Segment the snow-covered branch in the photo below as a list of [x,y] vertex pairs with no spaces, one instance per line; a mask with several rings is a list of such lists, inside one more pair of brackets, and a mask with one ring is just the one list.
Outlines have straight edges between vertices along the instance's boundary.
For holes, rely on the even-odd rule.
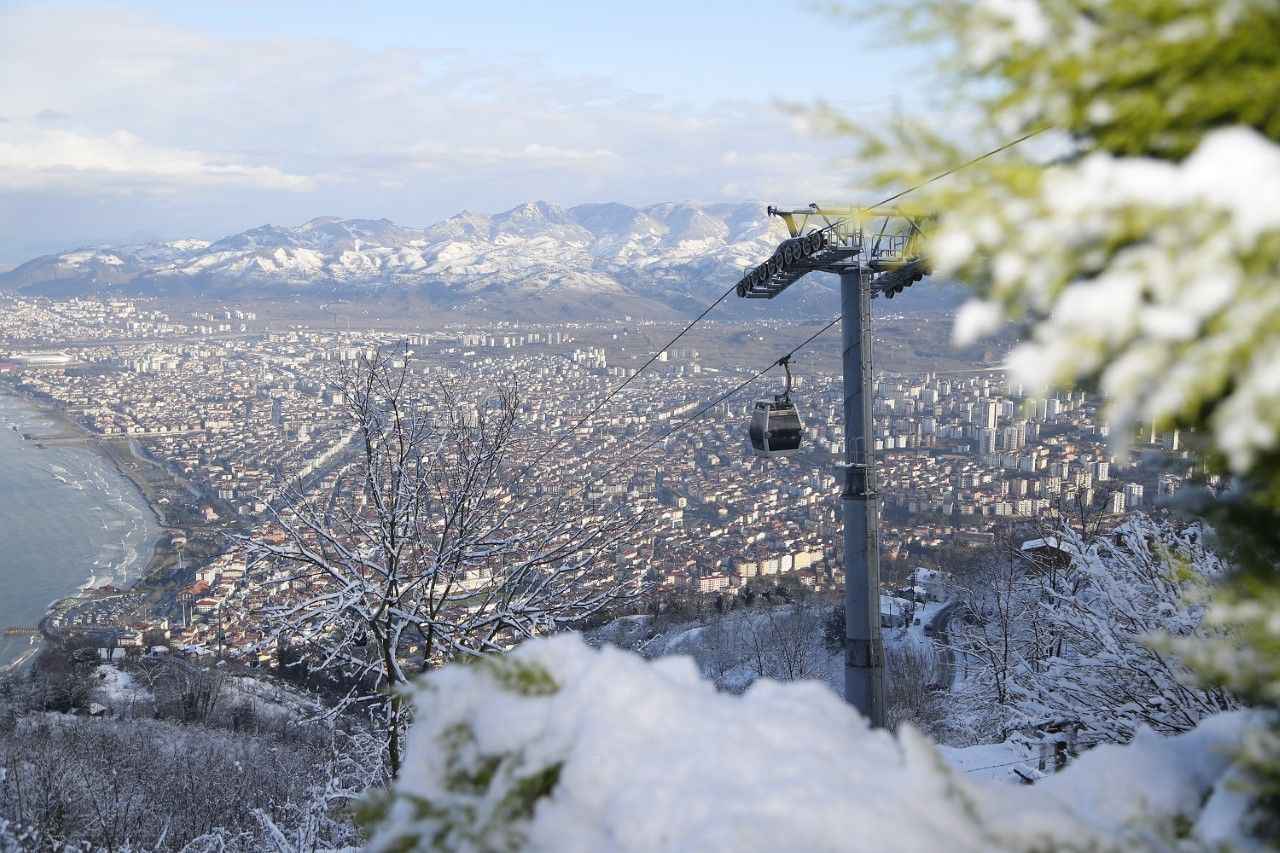
[[[615,507],[572,504],[573,496],[552,489],[530,490],[516,477],[520,399],[515,386],[496,389],[496,395],[477,404],[446,385],[425,386],[407,363],[380,356],[364,361],[339,383],[358,435],[358,456],[337,488],[328,493],[292,487],[272,510],[274,536],[257,535],[243,541],[253,560],[266,560],[288,579],[262,615],[271,626],[271,642],[298,647],[307,668],[359,686],[370,697],[446,660],[500,650],[522,640],[560,630],[635,592],[614,570],[610,552],[639,520]],[[397,717],[398,693],[386,694],[390,717]]]

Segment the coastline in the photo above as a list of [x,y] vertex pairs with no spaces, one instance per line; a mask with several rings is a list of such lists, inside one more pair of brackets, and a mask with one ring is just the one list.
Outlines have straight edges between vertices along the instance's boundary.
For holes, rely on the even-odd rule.
[[[175,534],[191,541],[196,532],[181,520],[168,518],[156,502],[150,484],[142,474],[142,465],[155,468],[178,487],[179,483],[156,463],[134,456],[137,468],[121,461],[131,452],[127,437],[115,440],[96,435],[82,426],[57,403],[31,394],[8,383],[0,383],[0,394],[11,397],[53,423],[60,434],[54,439],[25,438],[42,450],[56,441],[58,445],[82,447],[93,453],[133,487],[137,499],[149,511],[157,529],[141,545],[133,568],[126,573],[122,588],[154,596],[164,596],[163,582],[168,569],[178,563],[178,552],[174,545]],[[74,591],[50,602],[40,623],[40,640],[13,662],[0,668],[0,674],[16,672],[33,664],[40,652],[60,640],[46,629],[50,616],[95,583],[95,575],[89,571]]]
[[[154,504],[147,492],[134,475],[120,464],[119,460],[105,445],[107,440],[92,433],[77,422],[56,403],[45,400],[7,384],[0,384],[0,393],[16,398],[55,422],[60,427],[74,433],[81,446],[95,454],[110,465],[123,479],[131,484],[141,502],[147,509],[162,532],[170,529],[170,525]],[[139,575],[129,581],[129,586],[133,587],[151,574],[154,568],[158,568],[157,561],[163,535],[157,535],[151,545],[151,554]],[[38,440],[34,440],[38,447],[44,447]]]
[[[8,385],[0,386],[1,392],[18,399],[52,420],[58,425],[76,434],[76,439],[83,441],[84,445],[108,460],[119,472],[119,467],[99,445],[102,439],[90,432],[72,418],[59,405]],[[121,471],[121,475],[129,479],[145,500],[145,496],[134,481]],[[148,507],[157,518],[157,523],[161,523],[161,519],[148,503]]]

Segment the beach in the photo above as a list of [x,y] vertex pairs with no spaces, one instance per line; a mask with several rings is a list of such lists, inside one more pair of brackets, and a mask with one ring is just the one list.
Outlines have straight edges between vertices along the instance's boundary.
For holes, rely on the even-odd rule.
[[[0,393],[0,628],[34,628],[54,602],[86,588],[107,584],[126,589],[155,569],[163,558],[161,544],[168,539],[138,483],[127,478],[103,447],[54,409],[12,394]],[[5,667],[28,655],[38,639],[22,635],[0,635],[0,667]]]

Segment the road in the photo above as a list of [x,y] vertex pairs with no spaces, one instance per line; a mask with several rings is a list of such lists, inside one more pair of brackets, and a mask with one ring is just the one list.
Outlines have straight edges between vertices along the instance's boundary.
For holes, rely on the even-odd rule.
[[953,614],[960,604],[960,600],[952,600],[939,609],[928,624],[928,636],[946,653],[945,676],[942,682],[952,688],[956,678],[956,654],[950,642],[948,632],[949,622]]
[[32,663],[37,654],[41,651],[42,646],[38,643],[25,650],[17,659],[5,666],[0,666],[0,674],[16,674],[20,672]]

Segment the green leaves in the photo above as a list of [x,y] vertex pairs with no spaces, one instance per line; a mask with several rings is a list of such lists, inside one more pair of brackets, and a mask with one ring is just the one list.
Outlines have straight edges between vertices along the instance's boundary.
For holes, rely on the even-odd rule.
[[560,688],[548,672],[541,667],[505,656],[478,656],[465,660],[473,666],[480,668],[496,681],[498,685],[507,691],[522,696],[544,696],[553,694]]
[[[1031,157],[1025,145],[912,193],[911,200],[938,212],[925,250],[937,271],[969,283],[982,297],[961,310],[956,334],[967,341],[1013,318],[1029,323],[1031,335],[1010,357],[1011,373],[1034,390],[1083,384],[1102,389],[1113,434],[1122,441],[1139,423],[1189,430],[1208,470],[1228,476],[1233,491],[1202,506],[1227,554],[1239,568],[1210,611],[1228,636],[1189,642],[1181,650],[1206,681],[1272,710],[1280,707],[1280,381],[1280,37],[1280,4],[1272,0],[926,0],[901,12],[909,33],[951,48],[948,66],[973,95],[960,111],[997,144],[1033,128],[1050,128],[1066,152],[1054,160]],[[862,144],[864,152],[884,158],[883,180],[900,187],[966,159],[906,123]],[[1280,729],[1260,733],[1250,764],[1280,827]]]
[[[391,853],[419,850],[459,851],[464,850],[514,851],[524,846],[525,829],[539,801],[551,795],[559,781],[563,762],[534,758],[518,747],[507,751],[482,751],[471,721],[455,721],[441,727],[426,750],[420,744],[411,754],[431,756],[430,766],[405,768],[411,778],[428,780],[422,789],[399,783],[390,791],[369,796],[357,818],[373,835],[369,849]],[[496,693],[534,699],[555,694],[560,688],[544,667],[505,654],[461,659],[458,663],[470,671],[481,671]],[[425,695],[438,697],[446,688],[430,678],[424,683]],[[414,736],[425,737],[430,729],[420,723]],[[420,716],[439,713],[429,704],[420,710]]]
[[1070,135],[1082,148],[1120,155],[1181,159],[1189,154],[1212,129],[1247,125],[1272,138],[1280,137],[1280,78],[1275,45],[1280,43],[1280,7],[1264,0],[1251,0],[1230,4],[1201,0],[1027,0],[998,4],[972,0],[964,3],[926,3],[926,14],[947,26],[925,27],[954,48],[956,66],[967,74],[984,79],[995,93],[979,100],[992,120],[1011,120],[1021,127],[1051,126]]

